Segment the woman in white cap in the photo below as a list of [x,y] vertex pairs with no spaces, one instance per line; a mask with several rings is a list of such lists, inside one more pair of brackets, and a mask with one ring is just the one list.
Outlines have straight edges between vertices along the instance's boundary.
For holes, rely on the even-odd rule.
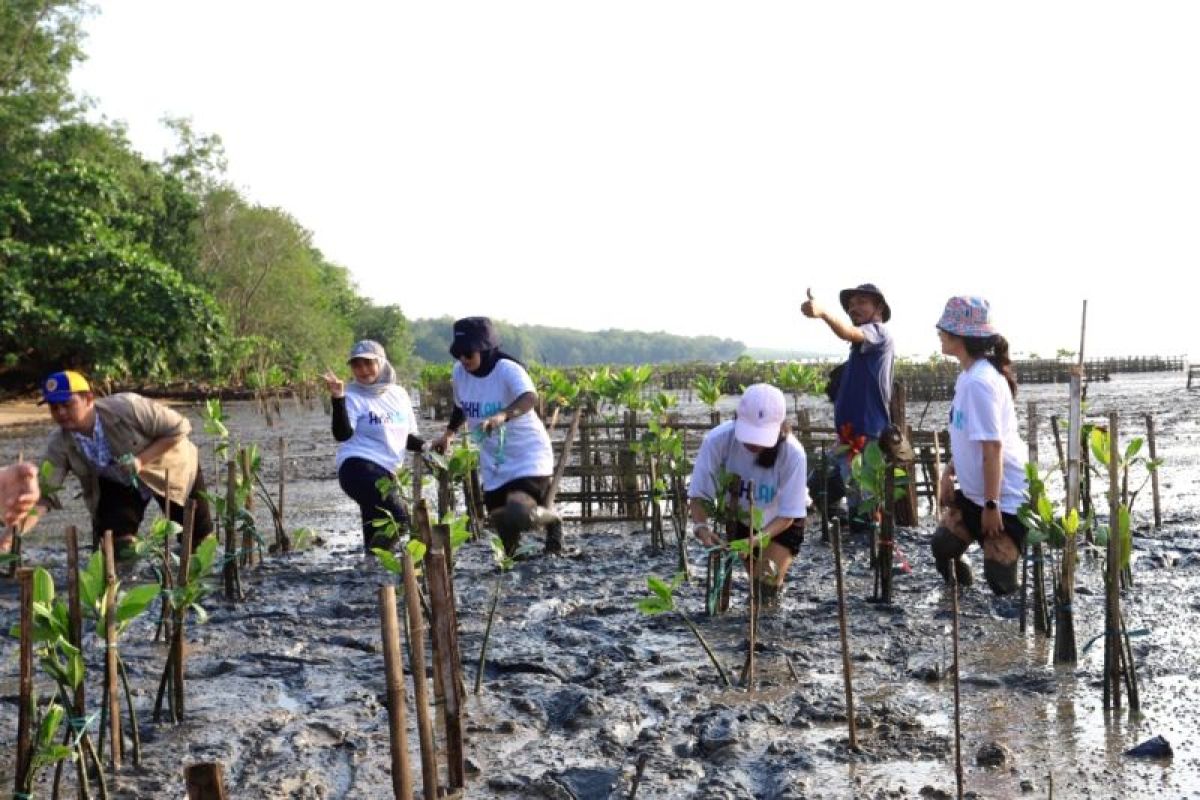
[[1026,490],[1023,456],[1026,450],[1019,433],[1014,401],[1017,386],[1010,359],[1008,341],[996,331],[989,318],[990,305],[982,297],[958,296],[949,299],[937,324],[942,353],[956,358],[961,366],[950,411],[951,461],[941,478],[940,493],[943,512],[931,544],[937,568],[948,583],[952,566],[961,585],[971,585],[971,570],[963,556],[973,540],[981,543],[984,554],[984,575],[990,587],[998,596],[1016,591],[1019,555],[1026,531],[1017,515]]
[[384,496],[376,484],[382,478],[393,478],[404,462],[406,451],[422,451],[425,443],[416,436],[417,423],[408,393],[396,382],[396,375],[381,344],[371,340],[363,340],[353,344],[348,361],[354,378],[348,385],[329,370],[324,377],[332,399],[332,430],[334,438],[340,442],[336,457],[339,482],[343,491],[359,505],[362,517],[364,551],[368,552],[374,547],[390,549],[396,540],[376,527],[376,521],[386,521],[389,514],[399,523],[407,526],[410,517],[395,487]]
[[[705,501],[714,501],[722,490],[718,483],[722,471],[733,477],[741,511],[745,512],[752,496],[755,509],[763,511],[761,533],[771,537],[756,577],[756,589],[765,605],[775,604],[787,572],[802,543],[808,501],[806,485],[807,465],[805,451],[786,426],[786,401],[782,392],[772,385],[761,383],[747,387],[738,404],[736,421],[723,422],[705,436],[696,460],[689,488],[689,509],[695,535],[706,547],[718,546],[724,541],[713,526],[724,521],[710,521]],[[747,538],[750,530],[746,524],[739,523],[733,539]]]

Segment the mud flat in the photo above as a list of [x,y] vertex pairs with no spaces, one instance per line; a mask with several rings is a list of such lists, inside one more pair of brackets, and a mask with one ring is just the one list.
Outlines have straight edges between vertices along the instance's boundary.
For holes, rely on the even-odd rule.
[[[896,576],[892,606],[870,603],[871,575],[862,540],[846,543],[851,634],[861,754],[847,749],[831,552],[811,533],[793,569],[780,611],[762,620],[758,688],[726,690],[685,627],[671,616],[647,618],[633,610],[649,574],[669,576],[674,554],[650,552],[647,534],[633,526],[568,527],[569,557],[521,562],[511,574],[492,635],[483,693],[468,699],[468,796],[483,798],[603,798],[627,796],[639,758],[645,761],[638,798],[863,798],[953,797],[954,789],[948,598],[926,553],[931,519],[901,532],[897,544],[911,572]],[[244,578],[248,599],[235,607],[210,597],[208,625],[189,627],[188,719],[178,726],[150,722],[153,694],[166,654],[145,618],[125,635],[123,648],[142,725],[145,763],[124,768],[110,783],[121,798],[180,797],[183,765],[212,759],[224,763],[231,796],[250,798],[390,798],[387,714],[375,588],[390,576],[359,554],[357,509],[337,490],[327,418],[320,409],[291,406],[278,427],[268,429],[249,403],[232,405],[235,437],[264,446],[267,483],[276,481],[274,447],[279,435],[288,436],[288,527],[312,527],[324,542],[304,552],[273,558]],[[1200,797],[1200,768],[1194,744],[1200,732],[1200,660],[1195,657],[1200,606],[1200,394],[1187,395],[1181,375],[1119,376],[1090,390],[1089,413],[1119,410],[1126,437],[1155,413],[1163,471],[1164,527],[1151,530],[1148,492],[1135,507],[1135,586],[1123,599],[1130,630],[1149,631],[1133,641],[1142,683],[1143,715],[1107,718],[1100,705],[1101,644],[1081,650],[1104,627],[1100,560],[1083,557],[1075,606],[1081,661],[1075,669],[1053,668],[1051,642],[1019,631],[1017,600],[995,598],[977,584],[962,599],[964,747],[967,789],[982,798],[1046,797],[1051,773],[1056,797]],[[455,573],[467,684],[472,682],[495,570],[482,542],[460,550]],[[745,653],[745,581],[739,575],[732,612],[714,621],[702,618],[699,585],[679,590],[685,606],[729,669],[740,669]],[[47,517],[27,545],[29,562],[49,567],[62,590],[65,565],[58,534],[69,522],[85,527],[86,518],[72,481],[65,510]],[[16,642],[5,636],[0,650],[0,786],[10,780],[15,742]],[[47,427],[40,423],[0,428],[0,460],[39,454]],[[1123,751],[1158,733],[1172,742],[1174,759],[1150,761],[1125,758]],[[1023,387],[1020,400],[1038,399],[1044,416],[1066,412],[1064,386]],[[0,581],[0,621],[7,629],[17,616],[13,582]],[[908,418],[945,419],[945,403],[912,403]],[[979,766],[975,755],[992,743],[1007,750],[1002,766]],[[102,644],[87,645],[90,675],[100,674]],[[702,574],[702,552],[691,547],[692,572]],[[1043,466],[1054,447],[1043,424]]]

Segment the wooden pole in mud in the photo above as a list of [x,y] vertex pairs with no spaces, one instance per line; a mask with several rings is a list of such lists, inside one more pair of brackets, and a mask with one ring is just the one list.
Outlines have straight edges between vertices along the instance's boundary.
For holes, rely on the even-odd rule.
[[[1077,654],[1074,632],[1072,602],[1073,604],[1077,543],[1075,537],[1068,537],[1062,552],[1061,571],[1056,587],[1055,610],[1055,663],[1077,663]],[[1070,377],[1070,400],[1067,448],[1068,452],[1066,477],[1067,513],[1078,509],[1080,485],[1079,476],[1080,465],[1082,380],[1080,371],[1076,368]]]
[[[434,668],[439,676],[443,692],[443,714],[449,787],[452,791],[465,787],[464,733],[461,708],[463,696],[460,659],[457,644],[457,625],[446,555],[441,538],[435,531],[425,559],[427,585],[430,597],[431,619],[431,634],[435,652]],[[424,506],[424,500],[418,506]]]
[[33,662],[33,569],[22,566],[17,572],[20,591],[20,605],[19,616],[20,622],[18,714],[14,798],[25,792],[33,754],[32,732],[34,709]]
[[[69,640],[71,645],[82,652],[82,635],[83,627],[78,575],[79,571],[78,554],[78,535],[76,526],[72,525],[66,527],[67,569]],[[86,706],[85,681],[81,681],[74,689],[74,715],[82,719]]]
[[[176,608],[175,615],[174,636],[171,642],[171,653],[173,674],[172,685],[175,715],[182,720],[185,709],[185,608]],[[195,501],[189,499],[185,512],[177,585],[183,586],[187,585],[192,551],[192,542],[194,535]]]
[[389,722],[391,761],[391,773],[394,797],[398,800],[413,800],[412,784],[408,753],[407,733],[406,696],[403,665],[401,657],[395,586],[390,583],[378,589],[380,606],[381,630],[385,665]]
[[576,435],[580,428],[582,410],[576,409],[573,414],[570,425],[563,441],[562,449],[552,477],[551,483],[546,495],[545,504],[546,508],[553,508],[558,489],[570,457],[570,449]]
[[[1151,471],[1152,497],[1155,529],[1161,528],[1162,524],[1160,497],[1159,477],[1157,467]],[[1145,417],[1146,421],[1148,450],[1151,461],[1157,460],[1154,414],[1147,413]]]
[[939,515],[941,507],[941,451],[940,444],[941,432],[935,429],[933,433],[933,438],[934,458],[932,463],[931,478],[933,485],[933,494],[935,505],[935,515]]
[[422,783],[425,798],[436,798],[438,794],[438,769],[435,739],[430,711],[424,637],[424,628],[419,591],[415,574],[415,566],[408,548],[403,548],[402,555],[406,610],[409,624],[407,630],[410,668],[413,677],[414,695],[422,765]]
[[104,531],[102,546],[105,569],[106,588],[105,617],[106,658],[105,663],[106,699],[108,714],[110,745],[110,763],[114,770],[121,768],[123,742],[121,733],[120,700],[118,685],[119,675],[115,609],[117,584],[112,530]]
[[188,800],[228,800],[224,783],[224,771],[222,763],[209,762],[191,765],[185,768],[185,777],[187,796]]
[[950,568],[951,580],[952,608],[952,641],[953,655],[952,670],[954,701],[955,759],[955,767],[957,794],[958,800],[964,800],[964,777],[962,757],[961,716],[959,645],[959,585],[957,579],[957,570]]
[[287,447],[286,438],[280,435],[278,446],[278,466],[279,476],[278,499],[276,510],[277,518],[277,550],[281,553],[289,552],[291,548],[290,540],[286,533],[285,520],[286,455]]
[[890,604],[892,600],[892,571],[896,520],[895,515],[896,503],[895,498],[895,465],[889,456],[884,455],[884,501],[881,505],[880,533],[876,558],[876,566],[880,591],[879,598],[882,603]]
[[[1035,632],[1045,635],[1050,634],[1050,620],[1045,597],[1044,549],[1042,544],[1032,545],[1032,579],[1034,583],[1033,596],[1033,616]],[[1028,455],[1029,463],[1040,466],[1039,443],[1039,421],[1036,402],[1029,401],[1027,415]],[[1025,616],[1023,607],[1022,616],[1022,631],[1024,632]],[[1037,497],[1031,497],[1032,504],[1036,507]]]
[[1109,451],[1109,532],[1106,550],[1106,577],[1105,632],[1103,702],[1105,708],[1119,711],[1121,704],[1121,654],[1120,579],[1121,539],[1119,519],[1121,510],[1120,479],[1120,458],[1118,436],[1118,418],[1116,412],[1109,412],[1108,417]]
[[754,482],[747,481],[748,508],[747,512],[748,530],[747,572],[749,580],[748,615],[748,638],[749,644],[745,666],[742,676],[742,684],[749,690],[753,689],[756,665],[757,626],[758,610],[757,596],[759,591],[758,584],[758,568],[755,552],[757,541],[757,532],[754,522]]
[[226,600],[236,602],[242,599],[238,566],[238,558],[236,536],[237,463],[232,459],[227,462],[227,480],[225,534],[225,562],[223,566],[224,587]]
[[848,629],[841,547],[840,520],[834,519],[831,524],[831,541],[833,550],[836,580],[843,678],[847,712],[849,748],[857,753],[860,749],[857,740],[852,679],[852,670],[848,639]]

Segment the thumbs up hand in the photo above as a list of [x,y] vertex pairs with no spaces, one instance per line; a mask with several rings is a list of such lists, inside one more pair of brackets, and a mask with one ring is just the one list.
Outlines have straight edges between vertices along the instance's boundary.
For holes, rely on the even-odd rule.
[[806,289],[807,299],[801,304],[801,311],[803,315],[809,318],[820,318],[823,312],[822,306],[818,304],[814,297],[811,287]]

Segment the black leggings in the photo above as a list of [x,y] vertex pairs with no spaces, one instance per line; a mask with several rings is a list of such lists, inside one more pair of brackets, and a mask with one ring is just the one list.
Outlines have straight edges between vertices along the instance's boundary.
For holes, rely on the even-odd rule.
[[[115,542],[136,536],[150,499],[143,496],[138,488],[100,477],[98,505],[93,521],[93,546],[98,547],[104,532],[111,529]],[[189,499],[195,501],[195,510],[193,534],[193,549],[205,537],[213,532],[213,523],[208,502],[201,495],[206,489],[201,469],[197,464],[197,471]],[[172,503],[170,519],[180,525],[184,524],[185,507]],[[161,509],[165,509],[165,498],[154,493],[153,497]]]
[[392,473],[371,461],[351,456],[344,461],[338,471],[339,484],[344,492],[359,505],[362,519],[364,551],[370,552],[372,538],[379,531],[372,523],[377,520],[386,520],[389,512],[398,523],[408,525],[410,518],[408,512],[395,488],[386,496],[382,496],[375,483],[381,478],[396,479]]

